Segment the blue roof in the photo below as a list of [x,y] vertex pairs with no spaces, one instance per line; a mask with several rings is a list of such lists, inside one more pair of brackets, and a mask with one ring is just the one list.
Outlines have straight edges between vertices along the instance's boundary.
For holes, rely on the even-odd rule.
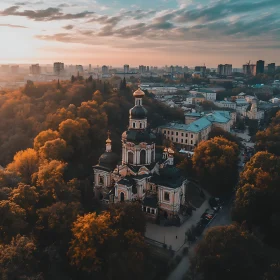
[[216,111],[215,112],[208,114],[206,117],[209,121],[214,122],[221,123],[225,123],[229,122],[230,118],[225,117],[225,115],[220,113]]
[[186,113],[185,116],[196,117],[201,117],[202,116],[201,113],[197,113],[194,112],[190,113]]
[[230,113],[231,112],[223,111],[212,111],[214,112],[208,114],[203,117],[200,118],[189,124],[184,124],[170,123],[166,125],[161,126],[161,128],[170,129],[172,129],[197,133],[203,130],[212,125],[213,122],[222,123],[227,123],[231,120]]
[[197,133],[206,128],[210,126],[211,126],[211,122],[205,117],[203,117],[187,125],[185,124],[181,124],[171,123],[160,127],[163,128],[170,129],[174,129],[178,130],[187,131],[195,133]]

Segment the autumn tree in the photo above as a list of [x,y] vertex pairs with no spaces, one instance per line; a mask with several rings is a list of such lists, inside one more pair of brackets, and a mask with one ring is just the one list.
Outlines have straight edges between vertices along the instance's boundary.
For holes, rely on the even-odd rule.
[[108,210],[110,214],[114,227],[119,229],[123,231],[134,230],[135,232],[139,232],[143,236],[146,230],[146,219],[144,213],[143,213],[141,204],[137,203],[118,203],[116,204],[111,204]]
[[73,239],[72,239],[68,254],[71,260],[71,264],[81,269],[89,272],[101,270],[107,258],[111,251],[110,248],[110,240],[117,236],[117,231],[112,229],[111,226],[112,225],[111,218],[109,213],[105,213],[98,215],[98,217],[96,213],[90,213],[79,217],[74,223],[72,229]]
[[36,210],[36,206],[39,200],[39,195],[35,187],[34,186],[26,185],[22,183],[20,183],[17,188],[13,189],[10,195],[10,200],[18,205],[23,209],[26,211],[27,217],[32,216],[33,216]]
[[12,237],[21,232],[26,227],[26,223],[25,221],[26,217],[26,213],[24,209],[23,209],[18,205],[13,202],[11,202],[8,200],[3,200],[1,201],[0,202],[0,239],[3,243],[4,242],[10,241]]
[[8,165],[7,168],[9,171],[16,172],[22,178],[22,182],[29,184],[31,182],[31,178],[34,173],[37,172],[39,159],[37,153],[34,149],[26,149],[28,150],[21,151],[17,153],[14,157],[13,162]]
[[11,188],[15,188],[21,180],[21,178],[15,173],[17,172],[10,171],[6,169],[2,169],[4,170],[0,170],[0,188],[7,187]]
[[227,140],[221,137],[216,137],[207,141],[202,141],[194,151],[194,155],[192,159],[194,168],[199,179],[201,184],[209,191],[213,194],[218,195],[222,195],[232,190],[237,181],[238,171],[238,161],[239,151],[238,146],[234,143]]
[[208,138],[209,140],[216,137],[221,137],[227,139],[227,140],[236,143],[239,147],[241,144],[238,138],[231,133],[226,131],[223,129],[219,127],[213,127],[208,135]]
[[197,246],[195,255],[191,260],[190,275],[191,275],[190,279],[215,280],[234,280],[238,279],[243,280],[253,279],[257,280],[261,280],[263,274],[266,270],[267,264],[264,259],[263,246],[257,238],[241,227],[234,225],[222,226],[209,229],[203,238]]
[[272,119],[272,123],[270,124],[268,128],[263,131],[259,131],[256,135],[256,149],[260,151],[267,151],[276,155],[280,156],[280,110],[276,115],[276,117]]
[[7,279],[31,279],[42,280],[44,279],[42,275],[38,270],[39,258],[38,250],[35,243],[29,238],[25,236],[18,235],[12,239],[11,243],[7,244],[0,244],[0,278],[4,280]]
[[82,208],[80,202],[72,202],[68,203],[62,202],[57,202],[48,207],[39,209],[37,211],[38,218],[36,226],[36,234],[41,244],[46,246],[55,243],[59,244],[63,243],[64,247],[70,242],[71,236],[71,228],[72,224],[76,219],[78,215],[82,213]]
[[58,138],[57,139],[48,141],[39,149],[39,155],[41,159],[52,160],[66,160],[70,157],[72,152],[72,148],[68,146],[65,140]]
[[40,148],[44,146],[47,141],[55,140],[55,139],[59,138],[59,133],[50,129],[48,129],[48,130],[40,132],[35,138],[34,141],[34,149],[37,151],[39,151]]
[[240,181],[232,211],[232,219],[240,223],[246,222],[251,229],[260,228],[265,237],[264,241],[269,244],[280,247],[278,243],[278,237],[280,233],[280,221],[278,217],[280,216],[280,206],[279,208],[280,190],[279,186],[280,176],[279,172],[280,166],[280,159],[272,154],[265,152],[259,152],[254,155],[246,165],[244,170],[240,175]]

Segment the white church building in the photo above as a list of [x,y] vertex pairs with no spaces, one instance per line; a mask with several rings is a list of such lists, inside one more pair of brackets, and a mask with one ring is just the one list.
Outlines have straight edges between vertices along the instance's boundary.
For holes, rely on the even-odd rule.
[[140,200],[141,202],[143,211],[152,218],[156,218],[158,213],[170,218],[179,214],[183,205],[185,204],[185,196],[188,180],[180,175],[180,171],[174,164],[174,151],[171,149],[164,149],[161,160],[156,161],[155,154],[155,142],[156,136],[147,128],[147,111],[142,104],[142,100],[144,96],[144,92],[139,89],[132,94],[135,98],[135,106],[129,111],[129,129],[122,134],[122,153],[121,162],[116,154],[112,150],[112,144],[108,134],[106,145],[106,151],[100,156],[98,164],[93,167],[94,173],[94,188],[95,196],[100,198],[104,203],[111,203]]

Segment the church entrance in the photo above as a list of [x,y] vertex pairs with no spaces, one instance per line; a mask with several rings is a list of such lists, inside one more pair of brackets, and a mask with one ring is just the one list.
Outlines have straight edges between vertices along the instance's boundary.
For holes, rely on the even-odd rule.
[[122,191],[120,194],[120,201],[123,202],[124,202],[124,193]]

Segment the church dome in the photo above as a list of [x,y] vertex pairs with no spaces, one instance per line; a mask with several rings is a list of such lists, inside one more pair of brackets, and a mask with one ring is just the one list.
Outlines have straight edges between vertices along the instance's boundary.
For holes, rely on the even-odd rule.
[[134,97],[137,98],[142,98],[146,95],[145,94],[139,87],[133,94]]
[[105,152],[100,156],[99,161],[99,166],[106,167],[104,168],[114,169],[117,165],[119,159],[117,155],[113,152]]
[[147,111],[144,107],[140,105],[138,105],[134,106],[131,110],[130,108],[130,118],[135,119],[145,119],[147,116]]
[[127,130],[129,131],[125,131],[122,135],[123,140],[125,140],[129,142],[138,143],[142,143],[142,142],[150,144],[156,141],[156,136],[152,133],[146,130]]

